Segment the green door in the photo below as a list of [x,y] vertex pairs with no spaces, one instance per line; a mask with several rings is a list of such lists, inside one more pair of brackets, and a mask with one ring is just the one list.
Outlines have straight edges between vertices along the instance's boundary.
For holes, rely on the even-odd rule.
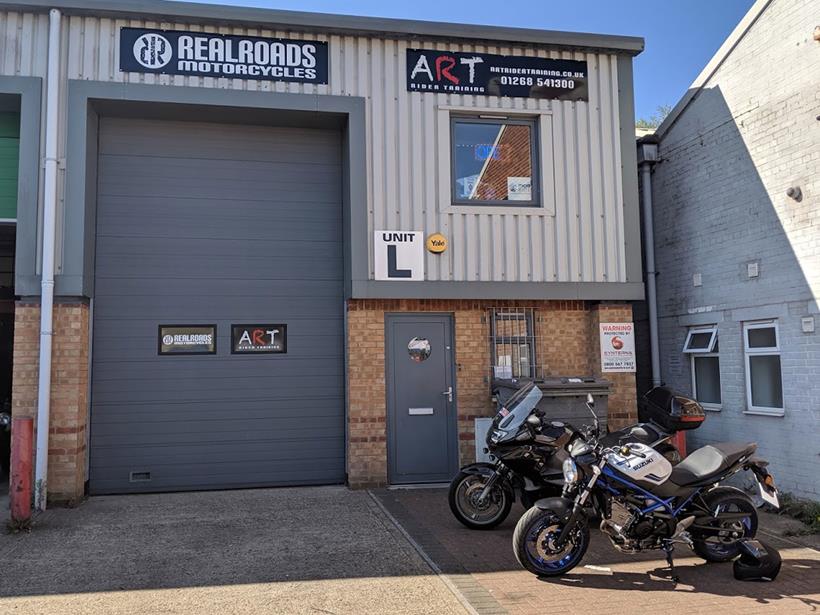
[[16,219],[18,181],[19,149],[19,113],[13,112],[0,112],[0,221]]

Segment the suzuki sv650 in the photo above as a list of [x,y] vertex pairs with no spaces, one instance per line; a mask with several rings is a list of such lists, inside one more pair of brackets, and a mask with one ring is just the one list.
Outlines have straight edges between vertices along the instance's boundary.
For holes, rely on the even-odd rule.
[[[585,507],[592,498],[602,515],[600,527],[618,550],[631,553],[652,549],[664,549],[673,576],[672,552],[675,544],[686,544],[705,560],[716,562],[728,561],[738,555],[740,542],[754,537],[758,523],[756,509],[750,497],[743,491],[718,484],[742,469],[751,470],[759,483],[761,496],[773,505],[778,506],[777,489],[764,461],[753,456],[757,445],[726,443],[705,446],[695,451],[674,467],[652,447],[636,442],[612,446],[592,438],[573,442],[563,468],[566,485],[563,496],[540,500],[518,521],[513,538],[513,549],[519,564],[538,576],[557,576],[568,572],[581,561],[589,543],[590,532]],[[670,410],[680,416],[703,411],[698,402],[679,396],[670,396]]]
[[[568,447],[574,440],[582,437],[582,433],[570,425],[556,421],[545,421],[543,412],[536,407],[544,394],[533,382],[524,385],[502,404],[487,434],[486,446],[495,463],[475,463],[463,467],[451,482],[449,494],[449,504],[454,517],[471,529],[491,529],[506,520],[516,495],[527,509],[541,498],[560,495],[564,486],[563,462],[568,458]],[[672,460],[677,454],[677,450],[665,441],[672,435],[655,424],[641,423],[604,436],[601,441],[614,445],[622,441],[639,442],[655,446],[657,450]]]

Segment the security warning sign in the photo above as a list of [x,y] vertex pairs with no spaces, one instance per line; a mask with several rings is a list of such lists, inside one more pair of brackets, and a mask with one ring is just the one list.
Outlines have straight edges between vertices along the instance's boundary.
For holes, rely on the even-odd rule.
[[616,373],[621,372],[636,372],[635,357],[634,323],[600,323],[600,340],[602,372]]
[[232,327],[232,354],[262,354],[266,353],[283,354],[287,352],[287,324],[255,324],[251,325],[235,324]]

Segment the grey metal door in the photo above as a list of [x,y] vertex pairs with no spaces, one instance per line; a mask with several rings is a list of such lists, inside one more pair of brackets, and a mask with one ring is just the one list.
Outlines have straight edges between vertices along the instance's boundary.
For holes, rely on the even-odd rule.
[[[340,483],[344,481],[344,320],[340,133],[327,130],[103,118],[100,124],[90,447],[90,488],[93,493],[185,490],[299,484]],[[157,353],[159,325],[216,324],[217,347],[214,355],[161,356]],[[285,354],[231,354],[231,324],[278,323],[287,324],[287,346]]]
[[458,468],[457,416],[455,399],[454,356],[451,316],[435,314],[393,314],[386,317],[387,364],[389,481],[393,484],[435,482],[450,480]]

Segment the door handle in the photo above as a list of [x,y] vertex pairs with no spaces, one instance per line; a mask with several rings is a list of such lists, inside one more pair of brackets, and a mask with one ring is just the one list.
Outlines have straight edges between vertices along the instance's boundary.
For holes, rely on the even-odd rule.
[[452,403],[453,401],[453,389],[451,385],[446,391],[442,392],[442,395],[446,396],[448,401],[448,402]]

